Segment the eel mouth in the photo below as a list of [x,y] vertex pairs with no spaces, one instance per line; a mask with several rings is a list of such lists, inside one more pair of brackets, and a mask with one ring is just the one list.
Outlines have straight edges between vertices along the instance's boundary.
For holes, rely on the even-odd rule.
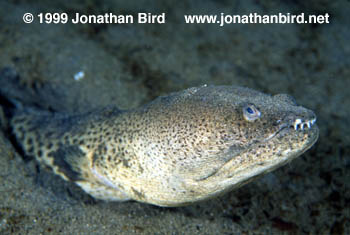
[[294,121],[293,126],[295,130],[300,130],[298,129],[302,130],[307,129],[305,128],[310,129],[316,122],[316,118],[314,118],[310,120],[306,120],[300,119],[299,118]]
[[[265,139],[264,140],[263,142],[266,142],[279,135],[288,131],[292,129],[294,129],[294,131],[298,131],[311,130],[316,122],[316,117],[308,120],[297,118],[293,121],[285,122],[281,124],[280,125],[277,131]],[[281,122],[281,120],[276,121],[279,122]]]

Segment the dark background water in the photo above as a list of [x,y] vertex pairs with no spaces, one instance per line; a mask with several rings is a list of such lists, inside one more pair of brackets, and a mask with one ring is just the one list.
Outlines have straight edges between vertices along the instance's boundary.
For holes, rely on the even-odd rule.
[[[350,149],[350,96],[348,91],[350,87],[350,1],[233,1],[199,1],[183,2],[173,1],[155,2],[139,1],[135,3],[120,1],[47,1],[3,0],[0,4],[0,71],[8,70],[15,71],[24,90],[31,91],[25,102],[54,111],[76,112],[113,104],[125,109],[136,107],[146,103],[160,95],[194,86],[206,84],[247,86],[270,94],[287,93],[295,97],[298,103],[315,111],[320,132],[320,139],[312,149],[288,165],[248,185],[217,199],[182,208],[161,208],[133,202],[119,203],[109,203],[93,200],[72,184],[65,182],[48,171],[38,168],[34,159],[24,159],[9,142],[4,131],[0,134],[0,179],[0,233],[20,233],[116,234],[125,233],[173,234],[196,233],[212,234],[263,233],[297,233],[350,234],[350,163],[349,159]],[[216,24],[184,24],[184,14],[218,14],[242,15],[254,12],[268,15],[281,13],[330,14],[330,24],[229,24],[222,27]],[[140,12],[166,13],[166,24],[40,24],[36,15],[47,12],[66,12],[71,18],[77,11],[81,14],[102,14],[107,12],[136,15]],[[34,23],[24,24],[22,18],[25,12],[35,14]],[[78,81],[73,77],[82,70],[85,76]],[[6,124],[6,117],[2,116],[2,126]]]

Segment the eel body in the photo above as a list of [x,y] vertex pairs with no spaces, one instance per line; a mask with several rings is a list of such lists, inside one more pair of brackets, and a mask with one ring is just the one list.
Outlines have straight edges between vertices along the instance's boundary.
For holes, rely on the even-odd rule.
[[158,98],[149,104],[136,109],[124,111],[111,107],[76,115],[48,112],[19,111],[12,117],[10,125],[15,139],[26,155],[34,156],[40,164],[50,168],[64,179],[78,184],[84,191],[98,199],[119,201],[134,200],[161,206],[180,206],[210,198],[241,186],[259,175],[269,172],[299,156],[313,145],[318,137],[318,128],[315,123],[316,117],[312,111],[296,104],[290,96],[281,94],[272,96],[246,88],[231,86],[204,86],[189,89]]

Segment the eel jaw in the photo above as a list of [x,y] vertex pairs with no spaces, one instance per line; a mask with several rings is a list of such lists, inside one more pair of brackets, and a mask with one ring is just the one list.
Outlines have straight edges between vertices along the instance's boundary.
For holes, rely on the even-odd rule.
[[[273,138],[277,135],[282,131],[287,128],[294,128],[295,131],[302,130],[307,130],[312,128],[316,122],[316,117],[314,118],[309,120],[305,120],[300,118],[297,118],[293,121],[285,122],[281,124],[280,125],[278,130],[274,133],[269,136],[265,139],[264,138],[263,142],[266,142]],[[279,123],[283,121],[281,120],[276,121]]]
[[[261,143],[265,143],[269,141],[273,138],[279,135],[288,129],[294,128],[295,131],[305,130],[309,130],[313,127],[316,122],[316,117],[314,118],[309,120],[305,120],[298,118],[295,119],[294,122],[290,120],[289,122],[285,122],[281,124],[280,125],[277,131],[261,141]],[[199,181],[205,180],[206,179],[217,174],[220,170],[222,168],[234,157],[231,157],[231,159],[225,163],[209,175],[198,180]],[[310,147],[316,142],[317,138],[316,139],[311,145],[310,143]],[[281,119],[276,122],[281,123]],[[305,151],[309,148],[308,147],[303,150]]]
[[[311,119],[307,120],[299,118],[291,119],[285,122],[280,124],[278,130],[258,143],[265,143],[278,136],[283,136],[287,133],[291,131],[300,132],[314,132],[314,136],[315,135],[303,149],[290,149],[289,152],[293,155],[296,157],[286,157],[281,158],[279,163],[270,165],[270,169],[266,169],[259,171],[259,173],[252,175],[255,176],[259,175],[264,172],[270,172],[278,167],[283,165],[298,156],[299,156],[311,147],[317,141],[318,137],[318,128],[316,124],[316,116]],[[213,174],[209,177],[205,178],[215,177],[222,174],[225,171],[229,173],[230,165],[234,159],[233,157],[232,159],[224,164]],[[230,173],[225,177],[229,181],[234,175]],[[276,122],[281,123],[281,119]],[[240,182],[239,185],[243,185]]]
[[304,130],[305,127],[306,129],[306,127],[310,129],[312,125],[313,126],[316,122],[316,118],[311,119],[313,120],[309,120],[305,121],[301,119],[296,119],[293,125],[295,130],[302,129],[300,130]]

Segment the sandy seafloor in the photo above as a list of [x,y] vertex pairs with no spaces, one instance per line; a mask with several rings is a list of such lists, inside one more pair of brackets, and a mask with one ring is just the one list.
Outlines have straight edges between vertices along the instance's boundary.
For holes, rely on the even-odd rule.
[[[190,206],[178,208],[161,208],[136,202],[110,203],[92,199],[74,185],[37,166],[35,160],[21,156],[7,139],[4,130],[0,134],[0,234],[225,234],[350,234],[350,5],[350,1],[279,1],[275,0],[249,1],[168,1],[153,3],[146,1],[93,1],[59,1],[1,0],[0,5],[0,71],[11,70],[17,73],[23,87],[32,91],[33,99],[42,99],[41,106],[54,111],[77,112],[112,104],[125,109],[136,107],[146,103],[158,96],[190,87],[206,84],[247,86],[270,94],[287,93],[295,97],[298,103],[315,111],[320,132],[320,139],[313,148],[291,163],[237,190],[218,198]],[[31,24],[23,24],[22,17],[25,12],[36,14],[43,12],[60,12],[90,14],[109,12],[116,14],[136,14],[140,12],[166,13],[166,24],[84,25],[60,24],[39,24],[37,20]],[[215,24],[184,24],[183,14],[221,14],[248,14],[252,12],[271,14],[282,12],[314,14],[330,13],[330,24],[270,24],[228,25],[221,27]],[[83,70],[86,76],[78,81],[74,80],[74,74]],[[1,125],[7,125],[4,116]]]

